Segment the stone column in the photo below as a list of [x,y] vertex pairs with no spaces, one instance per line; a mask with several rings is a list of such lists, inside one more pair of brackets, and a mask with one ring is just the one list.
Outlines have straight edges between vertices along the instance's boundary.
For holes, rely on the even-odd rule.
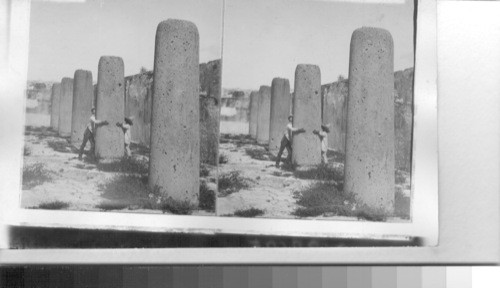
[[67,137],[71,136],[71,127],[72,113],[73,91],[73,79],[64,77],[61,82],[61,94],[59,112],[59,135],[62,137]]
[[81,70],[77,70],[74,75],[73,96],[71,131],[71,143],[75,145],[79,146],[83,140],[83,135],[90,118],[92,105],[93,107],[94,90],[92,82],[92,73],[89,71]]
[[259,102],[259,93],[256,91],[252,91],[250,95],[250,102],[249,129],[249,133],[251,137],[255,139],[257,136],[257,124],[258,120]]
[[93,87],[93,107],[95,108],[97,105],[97,84],[94,84]]
[[321,78],[319,66],[314,65],[300,64],[296,67],[295,74],[293,109],[293,114],[294,118],[293,123],[294,127],[299,128],[304,128],[307,132],[294,135],[292,149],[292,160],[295,165],[306,167],[316,165],[321,163],[321,144],[318,136],[313,134],[313,130],[321,130],[321,108],[322,104],[321,89]]
[[290,87],[288,79],[274,78],[272,82],[271,90],[270,115],[269,151],[275,155],[277,155],[281,144],[281,140],[283,136],[286,127],[288,123],[288,118],[290,114]]
[[270,109],[271,87],[267,86],[261,86],[259,90],[259,106],[257,124],[257,142],[260,144],[268,144],[269,142],[270,115]]
[[97,96],[96,115],[96,119],[100,121],[107,120],[109,124],[96,128],[96,157],[103,159],[114,159],[124,157],[124,135],[122,129],[116,126],[116,122],[124,123],[124,64],[122,58],[111,56],[102,56],[99,61],[98,70]]
[[220,106],[221,95],[220,82],[221,76],[221,64],[220,60],[216,60],[207,63],[204,70],[204,82],[201,86],[205,93],[200,93],[199,99],[200,103],[200,156],[201,162],[214,166],[218,165],[219,122]]
[[389,32],[383,29],[363,27],[354,31],[352,35],[350,47],[349,80],[349,93],[347,111],[346,155],[344,191],[356,194],[363,203],[375,209],[381,209],[391,212],[394,208],[395,179],[394,172],[394,98],[393,53],[393,41]]
[[157,28],[155,46],[151,135],[151,147],[149,167],[149,184],[151,188],[158,188],[163,195],[178,201],[187,201],[195,205],[198,205],[199,184],[200,149],[199,136],[199,37],[197,27],[192,22],[170,19],[160,23]]
[[61,84],[59,83],[54,83],[52,87],[51,100],[51,116],[50,125],[53,130],[58,131],[59,125],[59,119],[61,91]]

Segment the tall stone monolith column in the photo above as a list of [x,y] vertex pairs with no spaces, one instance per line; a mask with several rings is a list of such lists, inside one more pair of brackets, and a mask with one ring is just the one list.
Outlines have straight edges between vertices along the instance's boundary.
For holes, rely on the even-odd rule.
[[257,124],[257,142],[260,144],[269,144],[270,115],[271,90],[271,87],[267,86],[261,86],[259,90],[259,106]]
[[121,57],[109,56],[102,56],[99,61],[98,68],[97,98],[96,113],[96,119],[100,121],[106,120],[110,124],[97,127],[95,139],[96,143],[96,156],[101,159],[116,159],[124,156],[124,135],[123,130],[116,126],[117,122],[124,123],[124,115],[124,63]]
[[92,74],[90,71],[82,70],[77,70],[74,75],[73,96],[71,131],[71,143],[79,147],[83,139],[84,132],[91,116],[91,109],[93,105],[94,95],[94,88],[92,82]]
[[63,137],[67,137],[71,136],[71,127],[72,113],[73,91],[73,79],[65,77],[61,82],[61,93],[59,109],[59,129],[58,127],[59,136]]
[[257,128],[259,105],[259,93],[256,91],[252,91],[250,94],[250,102],[249,129],[249,134],[252,138],[256,139],[257,135]]
[[200,147],[199,126],[199,37],[197,27],[192,22],[170,19],[160,23],[157,28],[155,46],[151,135],[151,147],[149,166],[149,184],[152,189],[158,188],[163,195],[179,201],[187,201],[195,205],[198,205],[199,187]]
[[94,84],[93,87],[93,107],[96,107],[97,105],[97,84]]
[[347,124],[346,147],[345,174],[344,190],[349,193],[354,193],[365,204],[376,209],[380,208],[389,212],[393,211],[394,207],[395,179],[394,172],[394,87],[393,54],[393,41],[389,32],[383,29],[363,27],[354,31],[352,35],[350,47],[349,80],[349,93],[347,109]]
[[59,119],[61,91],[61,84],[59,83],[54,83],[52,87],[51,96],[51,116],[50,125],[53,130],[57,131],[59,127]]
[[307,168],[321,163],[321,144],[318,136],[313,134],[313,130],[321,130],[321,111],[322,107],[321,84],[321,76],[319,67],[315,65],[301,64],[296,67],[295,74],[294,90],[293,109],[293,126],[296,128],[302,128],[307,131],[304,133],[298,133],[293,136],[292,153],[292,160],[294,164],[303,168]]
[[291,103],[289,79],[274,78],[272,82],[271,89],[270,127],[269,138],[269,151],[275,155],[278,153],[283,135],[288,122],[288,118],[290,114],[290,101]]

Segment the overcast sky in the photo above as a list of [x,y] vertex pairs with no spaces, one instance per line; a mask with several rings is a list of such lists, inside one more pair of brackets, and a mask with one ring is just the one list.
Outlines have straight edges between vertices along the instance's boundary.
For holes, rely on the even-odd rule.
[[[352,2],[330,0],[225,0],[223,62],[223,87],[230,88],[258,89],[260,85],[270,85],[274,77],[289,78],[292,91],[295,68],[297,64],[315,64],[320,67],[322,84],[336,81],[339,75],[348,76],[349,49],[351,36],[354,30],[363,26],[379,27],[389,30],[393,37],[395,54],[394,59],[395,71],[412,67],[414,58],[413,45],[413,0],[394,0],[390,1],[398,4],[360,4],[360,0]],[[377,2],[372,0],[364,2]]]
[[[288,78],[293,89],[293,77],[296,65],[302,63],[320,65],[323,84],[335,81],[340,74],[348,76],[349,45],[352,32],[357,28],[364,26],[380,27],[389,30],[393,36],[395,48],[395,71],[413,66],[413,0],[391,0],[394,4],[364,4],[358,2],[373,2],[377,0],[263,0],[225,0],[224,27],[223,88],[258,89],[260,85],[269,85],[274,77]],[[169,18],[190,20],[197,25],[200,36],[200,62],[221,58],[223,0],[81,0],[77,3],[46,2],[32,1],[31,10],[29,65],[28,80],[60,81],[61,77],[73,77],[75,69],[86,69],[92,71],[94,82],[97,78],[97,66],[100,55],[120,56],[124,59],[126,76],[138,73],[141,67],[153,70],[155,30],[158,23]]]
[[223,5],[223,0],[77,0],[82,3],[46,2],[32,1],[31,8],[29,63],[28,80],[60,81],[61,77],[73,77],[75,69],[83,69],[92,71],[94,82],[97,78],[97,67],[100,56],[106,55],[119,56],[123,58],[125,66],[125,75],[137,74],[143,66],[149,70],[153,70],[154,56],[154,45],[156,28],[159,22],[171,18],[188,20],[194,22],[198,27],[200,38],[200,61],[205,62],[221,58],[222,17]]

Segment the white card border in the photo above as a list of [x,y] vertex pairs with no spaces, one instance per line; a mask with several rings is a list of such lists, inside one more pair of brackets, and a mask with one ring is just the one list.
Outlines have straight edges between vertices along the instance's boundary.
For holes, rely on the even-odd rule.
[[[48,227],[66,227],[90,229],[107,229],[145,231],[166,231],[210,233],[235,233],[323,237],[350,237],[357,238],[367,234],[379,239],[397,236],[412,236],[421,237],[425,246],[433,246],[438,244],[438,198],[437,117],[437,87],[436,2],[431,0],[421,0],[418,5],[417,40],[414,95],[415,100],[412,187],[412,223],[391,223],[270,219],[253,219],[203,216],[180,216],[103,212],[57,211],[47,211],[17,208],[20,204],[20,173],[22,165],[22,157],[24,114],[24,92],[27,74],[29,30],[30,0],[13,0],[11,19],[17,19],[11,30],[9,57],[8,84],[5,90],[8,110],[2,116],[2,122],[9,124],[9,142],[0,154],[6,161],[2,162],[1,172],[9,180],[2,183],[1,205],[2,209],[0,216],[4,225]],[[203,253],[197,253],[198,249],[159,249],[172,256],[177,255],[177,250],[193,255],[189,257],[169,258],[168,262],[182,263],[197,260],[201,262],[219,262],[202,255],[221,249],[209,248],[203,249]],[[251,261],[256,254],[243,252],[232,254],[233,260],[239,262],[241,258]],[[221,251],[242,251],[255,250],[242,248],[235,249],[225,248]],[[294,248],[295,253],[304,253],[304,249]],[[260,256],[266,259],[271,256],[265,252]],[[288,260],[299,259],[302,257],[292,257]],[[6,191],[16,191],[16,193],[6,193]],[[224,257],[230,256],[226,252]],[[327,230],[331,232],[320,232]]]

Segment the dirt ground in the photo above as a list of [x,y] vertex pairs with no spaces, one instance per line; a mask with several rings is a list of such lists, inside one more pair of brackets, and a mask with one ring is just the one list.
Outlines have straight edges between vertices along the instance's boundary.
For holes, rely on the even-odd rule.
[[[147,179],[147,169],[135,172],[105,169],[97,163],[84,157],[83,161],[79,160],[76,148],[69,145],[66,138],[58,137],[57,133],[48,128],[47,116],[34,115],[27,123],[39,126],[26,126],[25,143],[24,168],[38,165],[49,178],[33,185],[23,185],[22,196],[22,207],[36,209],[48,203],[60,202],[67,203],[67,207],[56,209],[87,211],[107,211],[133,213],[170,213],[157,209],[145,209],[142,203],[148,195],[120,194],[120,187],[113,192],[106,191],[105,186],[120,177],[136,176],[142,179]],[[208,167],[207,172],[200,180],[209,184],[210,189],[216,190],[215,178],[235,172],[243,179],[247,186],[225,195],[218,193],[216,206],[217,216],[240,216],[237,212],[257,208],[261,214],[255,217],[272,218],[294,218],[344,220],[352,221],[360,219],[356,217],[339,216],[326,213],[320,216],[310,217],[300,217],[293,214],[300,206],[297,202],[299,193],[319,181],[295,177],[293,169],[282,164],[279,169],[274,166],[274,158],[263,146],[258,144],[246,135],[222,134],[219,152],[221,162],[218,172],[216,167]],[[410,178],[408,173],[402,173],[396,187],[407,203],[406,212],[409,216]],[[149,152],[145,146],[132,145],[133,162],[147,165]],[[338,155],[329,151],[329,165],[334,169],[343,170],[343,162]],[[237,133],[244,124],[221,123],[221,131]],[[196,209],[190,215],[215,215],[215,211]],[[398,217],[388,217],[387,221],[394,222],[409,221]],[[356,210],[356,203],[344,202],[346,208]]]
[[[256,217],[271,218],[291,218],[314,219],[345,220],[358,220],[357,217],[338,216],[325,214],[321,216],[311,217],[298,217],[293,214],[296,209],[301,207],[297,203],[297,194],[318,181],[309,179],[302,179],[295,177],[292,169],[282,164],[280,168],[275,167],[274,157],[267,152],[264,146],[260,145],[245,135],[222,135],[219,150],[228,163],[219,164],[219,182],[221,176],[238,170],[240,175],[250,186],[228,195],[221,195],[220,190],[217,201],[217,214],[223,216],[234,216],[235,212],[251,209],[259,209],[264,213]],[[396,185],[396,189],[400,191],[409,204],[410,194],[410,175],[406,173],[402,184]],[[335,169],[343,170],[343,164],[332,151],[328,151],[329,165]],[[394,222],[409,221],[396,217],[388,217],[387,221]],[[356,209],[356,203],[344,202],[349,209]],[[261,152],[258,157],[250,157],[257,151]],[[282,158],[287,156],[286,150]]]
[[[23,208],[38,208],[42,204],[53,203],[58,201],[70,204],[63,210],[96,211],[103,211],[162,214],[162,210],[154,209],[144,209],[141,201],[147,199],[148,195],[113,195],[103,189],[103,185],[112,181],[118,177],[132,175],[147,179],[147,174],[113,171],[108,171],[114,169],[101,169],[97,163],[85,155],[83,161],[78,159],[78,151],[69,145],[66,138],[59,137],[55,131],[43,126],[27,126],[25,133],[25,153],[23,167],[29,167],[35,165],[41,165],[44,175],[52,178],[37,185],[23,185],[21,204]],[[145,163],[147,168],[148,154],[147,148],[132,145],[132,157],[135,163]],[[199,209],[193,211],[190,215],[214,215],[216,213]],[[215,183],[216,168],[211,168],[207,178],[212,178]],[[32,125],[36,121],[27,121]],[[88,143],[86,150],[91,147]],[[41,120],[40,124],[47,124]]]

